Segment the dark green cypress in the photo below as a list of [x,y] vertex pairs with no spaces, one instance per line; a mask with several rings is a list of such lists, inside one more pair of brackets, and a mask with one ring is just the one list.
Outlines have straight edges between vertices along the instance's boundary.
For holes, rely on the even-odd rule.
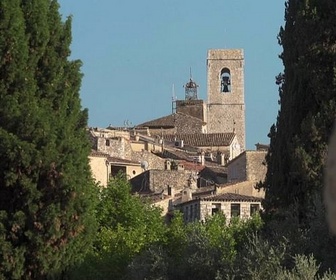
[[286,4],[285,19],[285,27],[280,29],[279,42],[283,49],[281,56],[284,66],[284,72],[277,77],[277,81],[280,86],[280,108],[275,126],[270,131],[271,145],[267,158],[268,170],[264,186],[266,193],[265,205],[267,210],[283,208],[295,203],[299,204],[301,217],[305,213],[307,205],[315,193],[321,193],[323,184],[323,173],[328,140],[331,133],[336,114],[336,6],[336,2],[331,0],[288,0]]
[[80,71],[81,62],[69,60],[71,37],[71,17],[63,22],[59,13],[57,1],[47,0],[1,0],[0,5],[0,186],[0,278],[13,279],[41,279],[51,276],[55,277],[83,258],[94,232],[93,203],[92,195],[93,187],[88,161],[89,147],[85,132],[87,121],[87,111],[81,108],[79,93],[82,75]]

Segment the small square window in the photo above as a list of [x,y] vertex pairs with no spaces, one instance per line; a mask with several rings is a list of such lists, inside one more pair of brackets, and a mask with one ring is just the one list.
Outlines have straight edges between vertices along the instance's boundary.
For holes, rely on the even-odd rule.
[[251,204],[250,207],[250,216],[251,216],[256,213],[259,212],[260,208],[260,205],[258,204]]
[[213,203],[212,206],[212,215],[216,214],[217,213],[221,210],[221,204],[219,203]]
[[240,204],[238,203],[232,203],[231,206],[231,217],[239,217],[240,215]]

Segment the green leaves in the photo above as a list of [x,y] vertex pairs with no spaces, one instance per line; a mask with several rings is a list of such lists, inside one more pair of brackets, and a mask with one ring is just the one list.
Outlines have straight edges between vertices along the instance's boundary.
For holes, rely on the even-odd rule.
[[71,21],[63,23],[59,14],[57,1],[42,0],[32,1],[5,0],[0,2],[0,156],[0,212],[4,213],[0,227],[3,232],[0,239],[5,246],[0,246],[0,278],[19,278],[23,275],[27,278],[45,278],[51,275],[56,276],[83,257],[91,240],[95,225],[93,213],[94,196],[92,196],[93,183],[88,162],[89,144],[85,134],[87,114],[81,110],[79,91],[82,76],[78,62],[69,61],[71,34]]
[[280,87],[280,109],[275,127],[272,128],[271,135],[270,151],[267,157],[268,170],[264,187],[266,191],[266,199],[265,204],[266,210],[271,211],[287,207],[297,201],[302,205],[300,214],[304,219],[306,201],[316,192],[320,192],[323,185],[323,172],[328,140],[331,133],[336,114],[336,109],[334,105],[336,101],[335,74],[334,68],[336,51],[335,46],[336,30],[333,23],[335,18],[336,8],[335,2],[330,0],[322,1],[296,1],[288,0],[286,4],[285,19],[285,27],[280,29],[279,42],[283,46],[283,51],[280,57],[284,65],[284,73],[278,76],[277,82]]

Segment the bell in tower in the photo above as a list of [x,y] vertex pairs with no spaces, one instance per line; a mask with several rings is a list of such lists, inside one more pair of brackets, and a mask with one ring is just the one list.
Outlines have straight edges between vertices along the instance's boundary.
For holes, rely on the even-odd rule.
[[228,93],[226,92],[231,92],[231,85],[230,74],[230,70],[226,68],[224,68],[221,72],[221,92]]

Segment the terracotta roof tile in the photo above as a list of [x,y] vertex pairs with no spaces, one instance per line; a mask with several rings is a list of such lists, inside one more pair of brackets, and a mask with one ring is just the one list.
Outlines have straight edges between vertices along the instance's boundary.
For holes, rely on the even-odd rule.
[[217,146],[229,146],[232,142],[236,134],[232,133],[212,133],[206,134],[198,133],[196,134],[177,134],[163,135],[164,140],[172,142],[174,142],[176,138],[176,140],[183,140],[185,145],[195,146],[196,147]]
[[99,151],[93,150],[92,149],[89,156],[96,157],[106,157],[106,159],[109,155],[105,153]]
[[255,202],[261,202],[262,200],[262,198],[257,197],[249,196],[233,193],[225,193],[223,194],[217,195],[204,198],[201,200],[212,201],[238,201]]
[[111,163],[119,163],[135,165],[140,165],[140,163],[138,162],[133,161],[125,159],[114,157],[112,157],[107,154],[106,153],[94,150],[92,150],[90,154],[90,156],[95,157],[103,157],[107,158],[107,160]]
[[175,113],[156,119],[137,125],[136,127],[140,127],[159,128],[173,128],[177,125],[176,124],[181,122],[194,124],[196,122],[201,124],[205,123],[201,120],[195,117],[186,114],[180,113]]
[[136,165],[140,165],[140,163],[138,162],[132,161],[125,159],[123,159],[115,157],[108,157],[108,161],[111,163],[116,163],[127,164]]

